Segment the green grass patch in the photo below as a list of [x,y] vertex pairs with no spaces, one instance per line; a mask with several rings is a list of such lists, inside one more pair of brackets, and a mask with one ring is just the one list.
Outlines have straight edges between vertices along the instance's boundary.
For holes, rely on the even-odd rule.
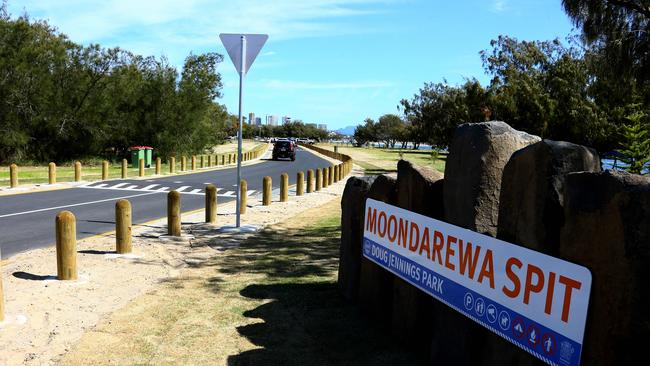
[[238,247],[221,252],[212,259],[187,271],[182,277],[173,279],[155,291],[142,297],[116,313],[103,324],[85,335],[80,342],[62,361],[61,365],[94,364],[124,364],[261,365],[416,365],[424,364],[416,355],[404,349],[385,327],[391,322],[369,322],[359,308],[342,299],[336,283],[340,237],[340,202],[335,201],[308,211],[283,223],[272,226],[245,241]]

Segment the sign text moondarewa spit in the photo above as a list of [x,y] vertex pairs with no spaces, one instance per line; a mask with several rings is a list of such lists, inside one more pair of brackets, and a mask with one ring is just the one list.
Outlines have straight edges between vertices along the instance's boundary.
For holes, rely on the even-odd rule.
[[363,253],[365,257],[395,274],[550,365],[579,365],[591,284],[591,273],[584,267],[525,248],[402,209],[376,200],[367,199],[365,212]]

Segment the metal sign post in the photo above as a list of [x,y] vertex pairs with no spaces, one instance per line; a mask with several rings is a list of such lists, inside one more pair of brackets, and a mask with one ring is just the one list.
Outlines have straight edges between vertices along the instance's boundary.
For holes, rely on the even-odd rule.
[[243,86],[245,75],[268,38],[268,35],[262,34],[220,34],[220,38],[240,76],[239,91],[239,119],[238,140],[237,163],[237,179],[236,202],[236,227],[240,228],[241,189],[240,191],[241,179],[242,143],[243,127]]

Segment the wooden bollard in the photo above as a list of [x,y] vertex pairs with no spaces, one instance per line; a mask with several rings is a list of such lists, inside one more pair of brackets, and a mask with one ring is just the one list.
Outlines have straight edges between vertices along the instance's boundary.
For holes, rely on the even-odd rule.
[[11,164],[10,167],[10,187],[13,188],[17,187],[18,185],[17,169],[17,165],[15,164]]
[[121,199],[116,202],[115,207],[116,229],[116,252],[119,254],[124,254],[131,253],[132,249],[132,210],[130,202],[125,199]]
[[334,171],[333,166],[330,166],[326,169],[328,169],[328,186],[333,184],[334,183],[333,178],[334,178],[333,171]]
[[56,182],[56,165],[54,162],[50,162],[48,166],[48,180],[49,184],[55,184]]
[[108,179],[109,171],[109,165],[108,161],[104,160],[102,163],[102,180],[106,180]]
[[0,262],[0,322],[4,321],[5,317],[4,302],[3,288],[2,273],[2,267]]
[[340,181],[342,180],[344,176],[343,171],[343,163],[342,163],[337,166],[339,166],[338,171],[338,180]]
[[338,165],[334,165],[333,168],[333,172],[334,174],[333,179],[333,183],[334,183],[338,182],[339,178],[339,167]]
[[315,191],[320,191],[322,187],[323,173],[323,169],[317,168],[319,169],[316,169]]
[[206,156],[202,155],[200,157],[200,163],[199,167],[202,168],[206,167],[205,166],[204,164],[205,162],[205,157]]
[[145,166],[144,159],[139,159],[139,177],[144,177],[145,175]]
[[225,165],[226,164],[225,162],[226,160],[224,159],[226,159],[225,155],[221,155],[221,165]]
[[323,171],[322,182],[322,188],[324,188],[328,187],[329,183],[329,171],[327,168],[323,168],[322,173]]
[[241,180],[240,185],[240,214],[244,214],[246,213],[247,199],[247,191],[248,193],[247,185],[247,181],[245,180]]
[[77,182],[81,181],[81,163],[78,161],[77,160],[74,164],[74,176],[75,182]]
[[205,223],[216,224],[217,220],[217,191],[216,187],[212,184],[208,184],[206,187],[205,204],[206,205],[205,212]]
[[60,211],[56,217],[56,243],[57,265],[57,278],[60,280],[77,280],[76,251],[76,222],[75,217],[70,211]]
[[313,192],[314,178],[314,173],[312,169],[309,169],[307,172],[307,184],[306,191],[307,193],[311,193]]
[[303,195],[304,187],[304,173],[301,171],[297,173],[296,190],[296,196],[301,196]]
[[272,194],[272,178],[266,175],[263,179],[263,206],[267,206],[271,204]]
[[231,164],[232,154],[228,154],[228,164]]
[[280,196],[280,202],[287,202],[288,200],[288,185],[289,187],[288,180],[288,174],[286,173],[282,173],[281,175]]
[[174,174],[175,172],[175,163],[176,165],[175,157],[170,157],[169,162],[169,172],[170,174]]
[[173,190],[168,193],[168,207],[167,211],[168,217],[168,236],[181,236],[181,212],[180,193],[174,190]]
[[211,167],[212,165],[212,155],[208,155],[207,158],[207,167]]
[[182,156],[181,159],[181,171],[185,171],[187,167],[187,158],[184,156]]
[[192,155],[191,158],[191,170],[196,170],[197,166],[196,156],[194,155]]
[[128,163],[126,159],[124,159],[122,160],[121,173],[121,178],[123,179],[127,178],[128,174]]
[[159,157],[156,158],[155,167],[155,175],[160,175],[161,173],[161,158]]

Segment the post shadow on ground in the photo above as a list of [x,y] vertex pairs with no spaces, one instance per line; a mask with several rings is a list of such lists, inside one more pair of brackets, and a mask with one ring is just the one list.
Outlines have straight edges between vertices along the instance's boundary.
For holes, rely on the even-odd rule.
[[54,275],[39,275],[25,272],[21,271],[17,271],[12,274],[14,277],[25,280],[35,281],[56,280],[58,276]]
[[287,283],[264,285],[249,285],[240,292],[242,296],[254,299],[271,299],[272,301],[245,312],[243,316],[262,319],[264,322],[238,327],[238,332],[259,348],[228,357],[228,365],[362,365],[424,365],[425,361],[412,352],[404,348],[400,340],[390,336],[384,325],[371,322],[361,312],[359,308],[347,302],[339,293],[336,282],[319,282],[317,283]]

